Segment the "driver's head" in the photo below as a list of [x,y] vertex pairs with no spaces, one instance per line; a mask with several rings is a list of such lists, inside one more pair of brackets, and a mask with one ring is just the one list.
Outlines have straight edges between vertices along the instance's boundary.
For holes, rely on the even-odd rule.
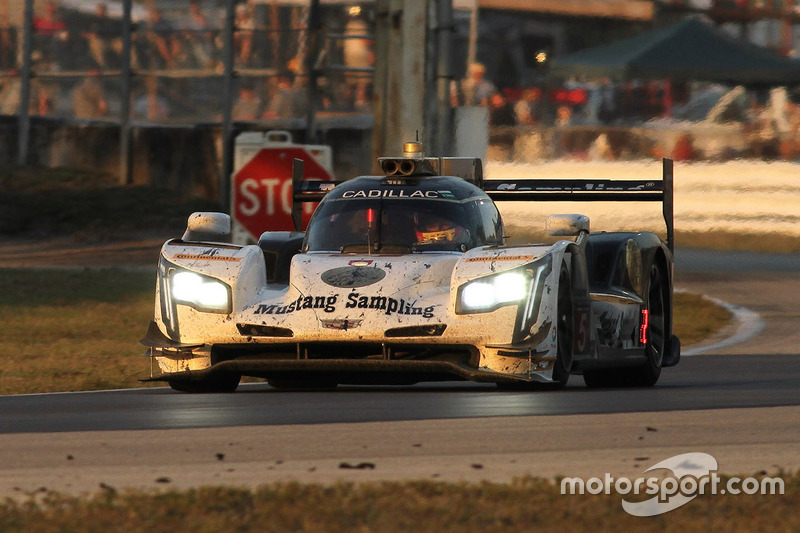
[[452,242],[456,239],[457,229],[455,225],[448,219],[429,213],[415,214],[416,231],[418,242],[434,242],[439,241]]

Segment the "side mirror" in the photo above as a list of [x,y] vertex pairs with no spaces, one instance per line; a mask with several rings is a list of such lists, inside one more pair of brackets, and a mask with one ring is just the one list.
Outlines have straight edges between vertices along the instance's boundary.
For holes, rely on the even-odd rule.
[[577,236],[583,233],[589,233],[590,221],[587,216],[579,214],[555,214],[547,217],[546,222],[546,231],[551,236]]
[[199,242],[212,242],[231,243],[231,219],[228,214],[215,212],[195,212],[190,215],[187,222],[187,228],[182,237],[182,241]]

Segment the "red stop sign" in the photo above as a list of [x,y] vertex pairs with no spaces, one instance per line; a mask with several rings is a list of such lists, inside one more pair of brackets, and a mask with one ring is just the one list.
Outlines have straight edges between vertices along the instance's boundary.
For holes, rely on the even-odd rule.
[[[249,233],[253,240],[257,240],[264,231],[294,230],[291,214],[292,196],[292,160],[295,158],[304,160],[304,179],[314,179],[330,181],[333,177],[314,157],[305,147],[300,146],[263,148],[233,176],[232,211],[234,219]],[[306,227],[316,204],[308,203],[303,206],[303,219],[302,228]]]

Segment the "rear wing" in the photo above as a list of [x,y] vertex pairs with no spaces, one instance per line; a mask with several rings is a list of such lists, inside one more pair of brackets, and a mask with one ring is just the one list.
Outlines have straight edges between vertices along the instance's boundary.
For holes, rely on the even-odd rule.
[[302,231],[302,204],[305,202],[318,202],[323,199],[325,195],[337,185],[344,181],[326,181],[315,179],[304,180],[304,162],[302,159],[294,158],[292,163],[292,195],[291,212],[293,224],[296,231]]
[[489,197],[496,201],[599,201],[618,202],[637,201],[641,202],[656,201],[662,202],[662,211],[667,230],[667,246],[674,253],[673,160],[665,157],[662,161],[662,180],[567,179],[563,180],[529,178],[501,180],[486,180],[482,182],[483,189]]

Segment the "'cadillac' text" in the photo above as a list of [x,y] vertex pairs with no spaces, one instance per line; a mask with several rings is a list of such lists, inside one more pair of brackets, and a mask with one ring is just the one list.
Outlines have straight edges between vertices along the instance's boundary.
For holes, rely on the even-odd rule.
[[342,194],[342,198],[431,198],[447,198],[452,197],[451,191],[437,191],[429,190],[427,191],[417,190],[410,192],[400,189],[385,189],[381,190],[377,189],[369,190],[346,191]]

